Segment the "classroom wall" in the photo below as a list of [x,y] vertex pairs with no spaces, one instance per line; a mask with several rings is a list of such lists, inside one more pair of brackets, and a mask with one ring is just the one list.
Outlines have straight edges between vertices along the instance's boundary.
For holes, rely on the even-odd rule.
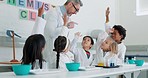
[[[105,12],[106,7],[109,6],[111,9],[111,23],[114,24],[116,20],[115,19],[115,7],[116,3],[115,0],[82,0],[82,1],[84,5],[81,9],[79,13],[77,15],[73,15],[71,19],[79,24],[75,26],[75,29],[72,29],[70,33],[71,35],[69,36],[72,40],[74,35],[74,32],[79,31],[83,34],[81,35],[89,35],[92,30],[97,29],[102,29],[104,30]],[[6,36],[6,31],[7,29],[11,29],[15,31],[17,33],[23,37],[23,38],[20,39],[26,39],[30,34],[34,24],[34,21],[27,20],[23,20],[19,19],[19,9],[23,9],[31,11],[35,11],[36,13],[36,10],[28,9],[26,8],[9,5],[7,4],[7,0],[5,0],[5,2],[4,3],[0,3],[0,36]],[[0,61],[8,61],[12,59],[12,48],[10,47],[6,47],[0,46]],[[64,0],[38,0],[40,1],[50,3],[54,5],[61,5],[66,1]],[[22,56],[22,47],[17,47],[16,50],[16,55],[17,59],[20,59]],[[7,40],[2,40],[5,41],[7,42]]]
[[117,12],[119,13],[118,16],[119,21],[118,22],[124,26],[127,30],[127,36],[125,42],[126,45],[148,45],[148,33],[147,28],[148,30],[148,24],[147,19],[148,21],[148,15],[138,16],[136,16],[136,0],[119,0],[119,6]]

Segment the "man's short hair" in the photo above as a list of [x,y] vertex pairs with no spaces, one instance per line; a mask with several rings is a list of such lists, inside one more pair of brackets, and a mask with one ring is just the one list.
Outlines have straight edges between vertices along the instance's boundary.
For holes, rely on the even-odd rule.
[[73,2],[75,4],[80,4],[80,6],[83,6],[83,4],[81,0],[67,0],[65,4],[63,5],[67,5],[69,2]]

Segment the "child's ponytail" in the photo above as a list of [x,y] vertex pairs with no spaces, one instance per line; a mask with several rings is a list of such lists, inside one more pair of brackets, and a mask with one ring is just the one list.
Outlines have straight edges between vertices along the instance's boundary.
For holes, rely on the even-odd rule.
[[67,41],[66,42],[66,37],[62,36],[58,36],[58,39],[57,37],[54,43],[54,48],[56,48],[52,50],[57,52],[57,56],[56,54],[57,57],[56,62],[56,66],[57,70],[59,67],[60,55],[61,51],[62,53],[64,49],[65,49]]

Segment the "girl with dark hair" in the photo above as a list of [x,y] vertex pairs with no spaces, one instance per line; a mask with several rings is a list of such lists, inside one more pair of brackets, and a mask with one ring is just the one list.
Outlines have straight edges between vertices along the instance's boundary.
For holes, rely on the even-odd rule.
[[57,53],[56,57],[57,55],[56,66],[57,70],[58,68],[67,70],[66,67],[65,63],[69,63],[73,62],[74,58],[74,55],[70,52],[69,51],[69,46],[70,42],[69,39],[64,36],[58,36],[58,39],[57,37],[54,43],[54,49],[53,50],[57,52]]
[[93,52],[90,51],[91,47],[95,44],[94,43],[93,39],[89,36],[84,36],[81,44],[82,46],[82,48],[77,48],[77,43],[80,36],[81,38],[80,32],[76,32],[78,33],[75,33],[75,37],[72,42],[71,45],[70,51],[74,54],[75,58],[74,62],[75,60],[75,62],[79,62],[82,67],[86,67],[91,66],[93,59]]
[[39,34],[35,34],[30,36],[27,38],[27,39],[23,48],[23,51],[22,64],[31,64],[32,65],[32,69],[46,69],[47,68],[47,64],[43,58],[42,53],[43,50],[45,46],[45,39],[43,35]]

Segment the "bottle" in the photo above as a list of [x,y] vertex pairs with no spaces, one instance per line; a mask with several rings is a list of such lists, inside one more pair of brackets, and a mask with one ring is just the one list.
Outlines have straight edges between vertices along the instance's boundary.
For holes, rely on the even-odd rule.
[[126,64],[129,64],[128,59],[128,57],[126,57]]
[[134,57],[133,60],[136,60],[136,57]]

